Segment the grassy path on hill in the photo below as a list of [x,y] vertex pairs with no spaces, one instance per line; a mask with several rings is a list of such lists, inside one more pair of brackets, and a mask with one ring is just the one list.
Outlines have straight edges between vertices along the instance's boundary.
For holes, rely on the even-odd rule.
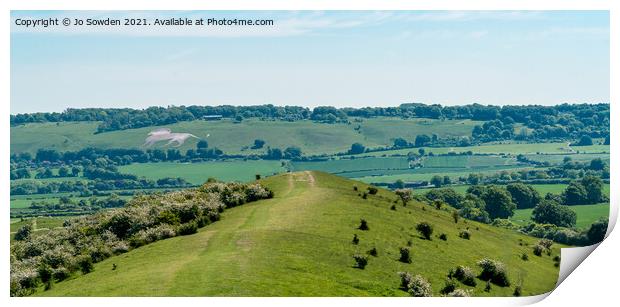
[[[412,202],[406,208],[399,204],[396,211],[389,209],[395,198],[394,193],[384,190],[363,200],[353,188],[354,184],[362,192],[367,185],[320,172],[300,172],[271,177],[261,181],[275,191],[275,198],[251,203],[225,211],[221,220],[202,229],[197,234],[162,240],[95,264],[95,271],[54,285],[52,289],[36,294],[51,296],[408,296],[406,292],[399,290],[398,271],[407,271],[424,276],[432,283],[434,294],[438,295],[449,269],[459,265],[468,265],[477,273],[476,261],[486,256],[505,262],[513,285],[508,287],[493,286],[490,292],[484,292],[484,282],[479,281],[476,287],[459,286],[481,296],[511,296],[516,284],[522,284],[524,296],[550,291],[556,283],[558,271],[551,258],[560,252],[555,245],[552,256],[533,256],[530,246],[538,240],[511,231],[462,220],[456,225],[448,212]],[[373,247],[377,248],[379,257],[369,257],[369,265],[363,270],[353,268],[352,254],[363,253]],[[421,239],[415,230],[415,224],[425,220],[435,227],[432,241]],[[410,241],[413,263],[398,262],[398,249]],[[470,228],[472,240],[458,238],[459,230]],[[357,230],[361,218],[368,220],[370,231]],[[354,233],[360,237],[359,246],[350,243]],[[437,239],[439,233],[448,234],[448,242]],[[519,259],[523,251],[530,254],[529,261]]]

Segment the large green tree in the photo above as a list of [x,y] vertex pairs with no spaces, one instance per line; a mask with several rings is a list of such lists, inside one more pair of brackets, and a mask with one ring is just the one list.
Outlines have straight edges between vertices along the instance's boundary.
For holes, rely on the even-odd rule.
[[541,200],[542,198],[538,192],[532,187],[528,185],[521,183],[513,183],[507,185],[506,188],[511,195],[513,201],[516,205],[518,210],[519,209],[534,208]]
[[576,223],[576,213],[567,206],[561,205],[554,201],[548,200],[544,200],[535,207],[532,213],[532,218],[535,222],[543,224],[551,224],[562,227],[574,227]]
[[585,176],[581,181],[581,183],[584,188],[586,192],[586,199],[587,203],[592,204],[601,202],[606,200],[603,191],[603,183],[601,179],[597,177],[593,176]]
[[566,205],[577,205],[584,204],[587,198],[587,193],[583,185],[580,182],[574,181],[568,185],[563,194]]
[[481,195],[481,199],[485,202],[485,209],[488,213],[491,219],[500,218],[508,218],[514,215],[514,211],[516,207],[509,192],[504,188],[497,186],[488,186]]

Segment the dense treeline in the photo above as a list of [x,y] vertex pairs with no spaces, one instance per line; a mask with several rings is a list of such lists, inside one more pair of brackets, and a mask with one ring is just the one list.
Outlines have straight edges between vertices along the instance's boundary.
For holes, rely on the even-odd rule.
[[146,195],[134,198],[123,208],[103,211],[98,213],[66,221],[62,227],[50,230],[43,235],[33,234],[31,225],[27,225],[19,229],[15,235],[15,242],[11,244],[10,296],[23,296],[31,294],[42,284],[47,290],[56,282],[66,279],[76,272],[89,273],[94,269],[93,264],[114,255],[124,253],[134,248],[170,237],[195,233],[197,229],[218,220],[221,212],[225,209],[261,199],[273,197],[273,193],[259,184],[243,184],[210,182],[197,189],[175,192],[162,195]]
[[193,185],[182,178],[164,178],[157,180],[153,180],[142,178],[136,179],[120,179],[108,180],[98,179],[92,180],[48,181],[26,180],[28,181],[11,182],[10,191],[11,195],[53,194],[58,193],[77,193],[82,197],[95,195],[99,195],[103,191],[130,190],[173,188],[189,187]]
[[[102,132],[160,125],[167,125],[183,121],[202,119],[206,116],[215,115],[240,121],[246,118],[258,118],[266,120],[282,120],[293,121],[307,119],[330,123],[347,122],[349,116],[369,118],[380,116],[388,116],[408,118],[453,119],[467,119],[491,122],[477,128],[472,137],[484,141],[512,138],[523,139],[564,139],[568,137],[576,138],[585,135],[598,138],[606,138],[609,134],[610,104],[565,104],[553,106],[530,105],[526,106],[486,106],[478,104],[455,106],[428,105],[417,103],[406,103],[396,107],[337,108],[333,107],[317,107],[311,110],[305,107],[264,105],[254,106],[184,106],[154,107],[140,110],[132,109],[69,109],[60,113],[36,113],[11,115],[10,120],[11,125],[37,122],[88,121],[100,121],[97,132]],[[515,133],[514,123],[520,123],[526,127]]]
[[126,204],[126,200],[120,197],[116,193],[112,193],[106,197],[97,197],[93,196],[87,199],[75,199],[68,196],[59,197],[56,202],[50,202],[49,199],[39,200],[32,201],[29,207],[11,212],[11,218],[21,218],[43,216],[72,216],[90,214],[97,212],[104,209],[117,208],[122,207]]
[[[465,195],[460,194],[450,188],[435,189],[418,196],[418,200],[425,201],[439,208],[445,204],[454,208],[457,216],[484,223],[489,223],[495,226],[515,229],[532,236],[549,239],[561,243],[572,245],[587,245],[597,243],[603,239],[607,225],[604,221],[605,229],[601,230],[603,222],[597,221],[585,230],[575,229],[577,214],[569,207],[573,205],[584,205],[608,202],[609,198],[603,193],[603,185],[601,179],[593,176],[588,176],[582,179],[574,181],[560,194],[547,193],[543,196],[530,186],[517,182],[505,186],[495,185],[474,185],[469,187]],[[508,220],[514,213],[515,209],[527,209],[533,208],[532,217],[533,223],[521,227]]]
[[[291,146],[284,149],[267,147],[265,154],[247,156],[227,155],[217,147],[209,148],[205,141],[200,141],[195,149],[188,149],[184,152],[174,148],[170,148],[166,150],[158,149],[146,149],[148,150],[115,148],[103,149],[89,147],[76,151],[70,151],[60,152],[54,149],[38,149],[34,156],[27,152],[16,154],[11,154],[10,158],[11,166],[11,179],[43,178],[60,177],[74,177],[89,166],[127,165],[133,163],[160,162],[166,161],[195,162],[229,158],[239,158],[277,160],[281,159],[298,160],[304,158],[302,150],[298,147]],[[45,169],[52,166],[60,167],[57,175]],[[35,175],[31,171],[37,168],[44,168],[35,170]]]

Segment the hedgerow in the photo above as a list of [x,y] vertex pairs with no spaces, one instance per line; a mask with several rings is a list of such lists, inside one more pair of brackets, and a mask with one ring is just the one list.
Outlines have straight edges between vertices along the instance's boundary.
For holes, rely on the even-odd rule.
[[[10,296],[22,296],[31,294],[42,283],[64,280],[77,271],[88,273],[93,270],[93,264],[114,255],[120,254],[143,245],[174,236],[195,233],[197,228],[218,220],[221,212],[225,209],[261,199],[273,197],[273,192],[257,183],[251,184],[209,182],[199,188],[162,194],[142,195],[135,197],[122,208],[109,210],[67,221],[63,227],[52,229],[43,235],[31,234],[23,236],[23,240],[17,241],[11,244]],[[40,272],[46,273],[42,277]]]

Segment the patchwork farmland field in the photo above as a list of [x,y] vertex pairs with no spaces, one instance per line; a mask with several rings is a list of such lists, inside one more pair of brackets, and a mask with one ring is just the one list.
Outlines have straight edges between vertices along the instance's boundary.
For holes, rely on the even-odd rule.
[[285,171],[280,161],[256,160],[236,161],[220,161],[193,163],[176,163],[172,162],[150,163],[137,163],[119,167],[121,172],[142,176],[154,180],[167,177],[181,177],[191,183],[196,185],[204,183],[210,177],[223,181],[240,181],[245,182],[254,180],[257,173],[266,176],[280,173]]
[[422,160],[422,165],[426,168],[473,168],[486,167],[507,166],[511,166],[519,164],[516,159],[511,157],[507,158],[502,156],[471,156],[462,155],[458,156],[434,156],[424,157]]
[[[592,153],[610,153],[610,145],[599,145],[572,147],[565,143],[527,143],[507,142],[500,144],[484,144],[476,146],[456,147],[423,147],[427,153],[440,154],[446,154],[452,152],[458,153],[472,151],[473,153],[490,154],[512,154],[510,155],[525,154],[536,155],[537,153],[546,154],[564,154],[573,156],[578,151],[583,154]],[[404,149],[400,149],[372,152],[360,154],[358,156],[379,156],[406,155],[410,152],[417,152],[419,148],[408,148]]]
[[322,171],[332,173],[345,173],[358,171],[375,170],[405,170],[409,168],[409,163],[407,159],[402,157],[389,157],[385,158],[368,158],[346,159],[341,159],[324,161],[310,162],[291,162],[291,167],[292,171],[313,170]]

